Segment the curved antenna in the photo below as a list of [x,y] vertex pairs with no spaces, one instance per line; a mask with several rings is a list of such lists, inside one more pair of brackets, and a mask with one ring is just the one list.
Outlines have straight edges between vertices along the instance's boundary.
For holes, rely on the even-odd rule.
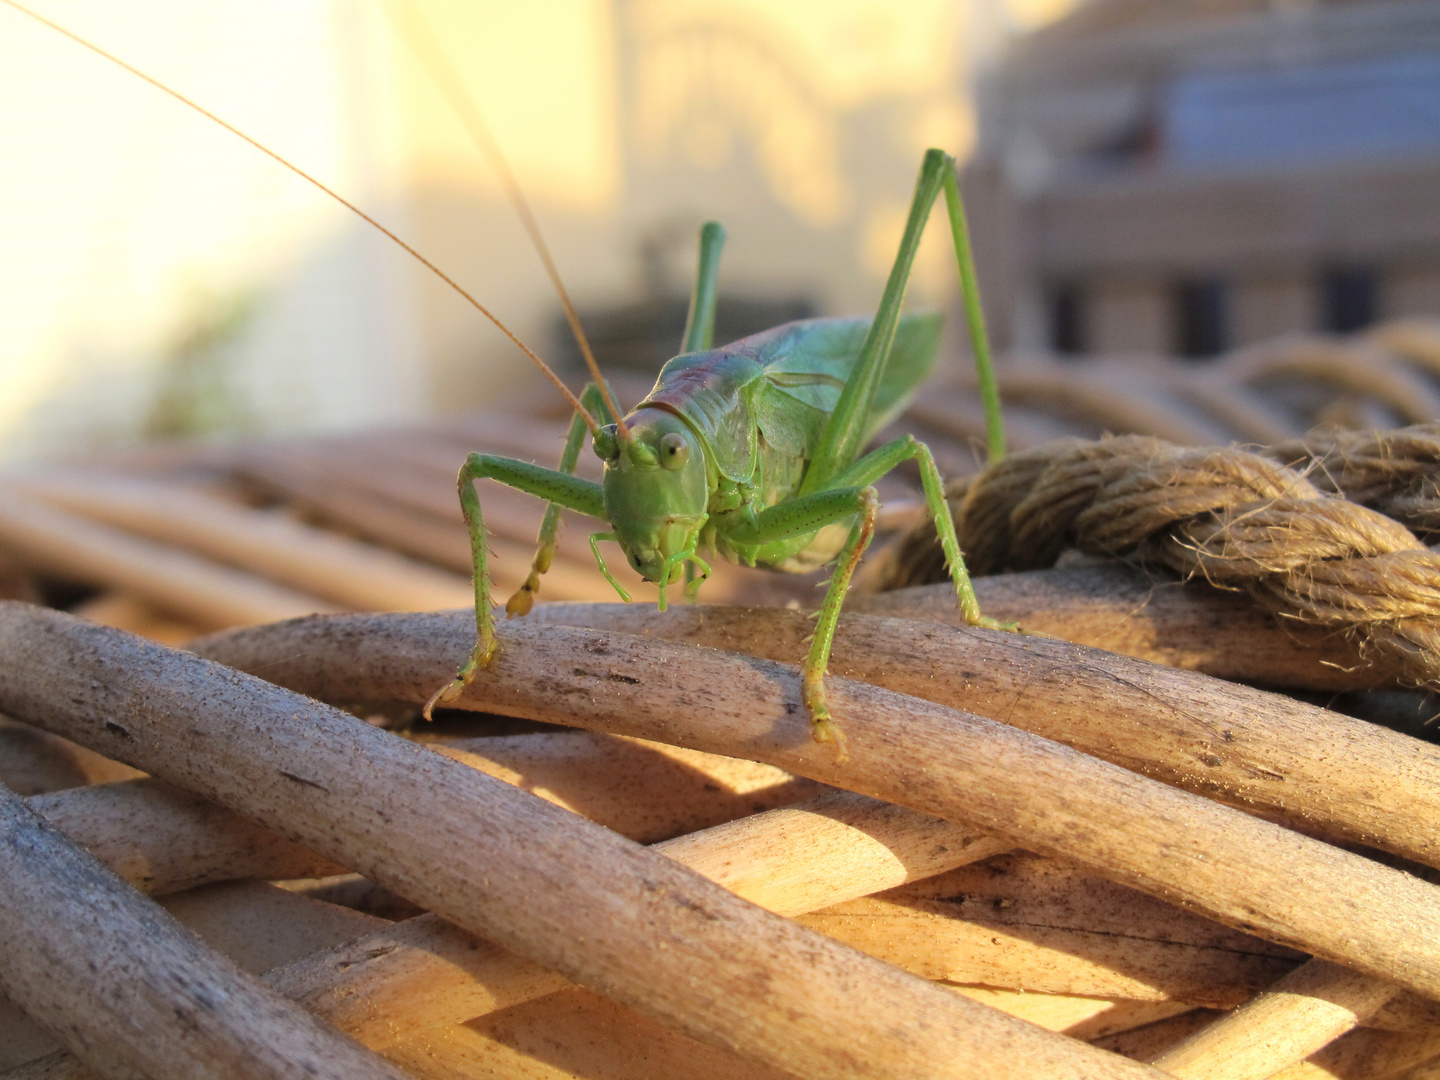
[[593,351],[526,197],[483,116],[438,38],[414,0],[393,0],[385,8],[415,56],[467,130],[471,138],[498,178],[508,200],[528,235],[544,266],[559,299],[567,321],[588,369],[605,405],[616,419],[617,433],[623,442],[632,438],[594,356]]
[[0,0],[10,7],[52,29],[148,83],[198,112],[248,143],[328,195],[379,231],[428,269],[497,327],[531,360],[564,396],[593,434],[598,428],[598,423],[552,369],[496,316],[449,276],[392,231],[335,191],[233,125],[142,71],[77,34],[13,0]]

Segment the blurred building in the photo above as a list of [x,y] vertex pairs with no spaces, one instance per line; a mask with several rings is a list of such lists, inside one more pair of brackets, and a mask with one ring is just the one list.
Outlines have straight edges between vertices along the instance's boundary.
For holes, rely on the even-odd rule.
[[1197,358],[1288,331],[1352,331],[1380,318],[1440,312],[1440,5],[1431,0],[1093,0],[1018,43],[986,82],[981,99],[981,145],[972,173],[997,328],[1015,347],[1071,353],[1168,353]]
[[[873,309],[896,248],[923,149],[938,144],[963,157],[975,143],[970,74],[1008,33],[1053,20],[1071,0],[414,0],[442,47],[411,47],[396,5],[345,0],[135,0],[36,0],[42,12],[222,117],[394,228],[547,357],[564,357],[555,294],[495,176],[435,79],[446,53],[529,197],[572,296],[613,351],[656,359],[677,346],[699,223],[719,218],[731,233],[721,274],[732,334],[803,313],[855,313]],[[519,350],[451,291],[343,207],[219,126],[50,29],[7,9],[0,12],[0,143],[12,168],[0,171],[0,228],[7,250],[0,279],[0,459],[74,454],[155,436],[229,437],[337,430],[489,406],[535,377]],[[921,249],[910,293],[914,303],[953,303],[954,263],[938,230]]]

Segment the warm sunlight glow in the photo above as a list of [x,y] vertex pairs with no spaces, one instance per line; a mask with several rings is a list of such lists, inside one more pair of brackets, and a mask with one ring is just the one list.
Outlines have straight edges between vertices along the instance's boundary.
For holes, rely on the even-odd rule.
[[[0,172],[0,225],[8,256],[0,267],[0,324],[5,327],[0,366],[0,450],[21,419],[38,408],[45,414],[25,437],[34,440],[104,438],[146,391],[132,375],[151,366],[199,305],[246,291],[342,220],[343,211],[223,130],[125,72],[13,11],[2,10],[0,31],[0,137],[9,167]],[[152,16],[138,19],[134,6],[94,3],[51,6],[47,13],[252,132],[318,175],[342,186],[351,180],[342,95],[347,74],[337,65],[336,27],[325,0],[229,0],[196,5],[177,0],[151,0]],[[63,416],[94,408],[90,432],[73,430]]]
[[[465,0],[427,0],[421,7],[530,197],[562,207],[586,210],[602,209],[616,199],[619,183],[619,149],[616,135],[614,49],[609,5],[602,0],[535,0],[522,4]],[[413,54],[392,35],[390,44],[404,104],[403,136],[414,172],[425,178],[495,188],[495,183],[467,135]]]

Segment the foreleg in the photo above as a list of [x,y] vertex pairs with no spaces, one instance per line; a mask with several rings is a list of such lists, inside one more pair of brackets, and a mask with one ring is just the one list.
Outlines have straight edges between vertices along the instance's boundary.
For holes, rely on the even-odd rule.
[[435,693],[425,705],[423,713],[428,720],[434,705],[452,701],[473,678],[477,670],[490,662],[498,649],[491,604],[488,571],[488,551],[481,507],[475,483],[479,479],[493,479],[508,486],[544,499],[555,506],[574,510],[603,520],[605,515],[603,493],[598,483],[511,458],[472,453],[461,468],[457,482],[460,500],[471,543],[477,638],[475,647],[453,680]]
[[[531,571],[522,585],[506,603],[507,617],[524,616],[531,610],[540,586],[540,576],[547,572],[553,561],[562,506],[552,502],[547,507],[539,530],[536,553],[532,562]],[[572,419],[558,469],[561,473],[574,475],[586,432],[583,418],[577,413]],[[611,416],[596,385],[592,383],[587,385],[581,395],[580,403],[604,424],[615,423],[615,418]]]

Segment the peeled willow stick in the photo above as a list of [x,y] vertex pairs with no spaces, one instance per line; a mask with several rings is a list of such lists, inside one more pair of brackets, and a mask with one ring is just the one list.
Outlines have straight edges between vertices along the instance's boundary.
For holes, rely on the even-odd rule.
[[5,484],[0,486],[0,548],[40,569],[73,581],[121,588],[202,625],[215,628],[268,622],[311,612],[338,610],[334,605],[166,545],[154,543],[46,504]]
[[207,799],[151,778],[93,786],[31,797],[28,806],[143,893],[160,896],[216,882],[242,878],[279,879],[317,877],[344,872],[345,867],[238,816]]
[[[601,733],[558,730],[515,735],[425,741],[431,748],[603,825],[631,839],[650,844],[815,796],[824,787],[769,765]],[[425,740],[424,727],[417,734]]]
[[[935,874],[988,857],[1004,846],[960,826],[848,793],[831,793],[805,804],[740,819],[657,845],[657,849],[761,905],[790,916],[828,907],[808,922],[866,950],[918,948],[926,967],[918,970],[905,953],[890,959],[927,976],[1046,990],[1035,1001],[1054,1001],[1053,993],[1233,1005],[1295,961],[1286,955],[1118,886],[1102,883],[1050,861],[1022,858],[980,875]],[[372,1047],[517,1004],[566,983],[558,975],[425,915],[279,969],[266,980]],[[144,869],[136,884],[163,890],[168,882],[218,880],[228,862],[239,873],[263,878],[300,871],[289,851],[307,853],[214,805],[153,781],[66,792],[31,802],[114,867]],[[868,908],[850,914],[843,902],[920,878],[899,899],[904,925]],[[489,739],[490,743],[590,742],[598,738],[570,735]],[[959,947],[970,957],[965,974],[929,969]],[[558,759],[550,759],[549,791],[574,799],[578,786],[557,780]],[[863,942],[847,936],[846,923],[868,932]],[[645,765],[642,752],[628,760],[631,768]],[[892,909],[898,897],[872,903]],[[113,823],[102,811],[106,806],[118,812]],[[967,921],[946,919],[943,907]],[[1100,909],[1075,911],[1077,902]]]
[[279,513],[259,511],[213,494],[132,477],[70,471],[21,480],[17,484],[31,496],[91,520],[245,569],[262,577],[357,611],[436,609],[463,605],[470,594],[469,583],[459,576],[342,535],[309,526]]
[[41,819],[8,789],[0,788],[0,947],[0,990],[105,1078],[209,1078],[314,1080],[368,1078],[402,1080],[404,1074],[242,972]]
[[1433,1080],[1440,1071],[1440,1032],[1433,1028],[1423,1033],[1358,1030],[1346,1034],[1302,1062],[1275,1073],[1272,1080],[1408,1080]]
[[1310,960],[1244,1006],[1152,1060],[1157,1067],[1183,1080],[1262,1080],[1316,1052],[1372,1014],[1399,992],[1395,986],[1322,960]]
[[[643,842],[671,837],[813,795],[820,786],[769,766],[652,743],[590,733],[544,733],[467,740],[439,747],[440,751]],[[152,778],[74,788],[30,798],[27,804],[142,892],[158,896],[236,878],[297,879],[343,873],[346,868],[249,821],[204,798]],[[864,834],[854,827],[855,842],[832,853],[836,861],[859,858]],[[953,826],[923,818],[919,829],[938,826],[956,843]],[[880,878],[870,891],[884,889],[908,879]],[[915,817],[911,812],[882,807],[891,814]]]
[[801,923],[921,976],[953,983],[1019,988],[1046,993],[1156,1002],[1175,999],[1196,1006],[1231,1008],[1264,989],[1307,958],[1302,954],[1261,940],[1056,859],[1017,852],[919,880],[887,892],[834,904],[800,917]]
[[[967,828],[846,793],[835,793],[797,807],[774,810],[655,845],[653,849],[708,876],[740,896],[780,914],[795,915],[992,855],[1004,846]],[[432,915],[424,915],[371,936],[300,961],[270,974],[274,986],[372,1047],[385,1047],[423,1028],[455,1023],[509,1007],[567,986],[564,978],[491,943],[479,941]]]
[[[1134,967],[1145,958],[1128,948],[1123,963],[1131,981],[1079,958],[1071,937],[1032,943],[1030,967],[1014,952],[1029,942],[1009,938],[997,949],[988,921],[972,926],[975,952],[999,967],[964,981],[1002,982],[1007,974],[1027,987],[1091,995],[1082,999],[1030,993],[1017,1001],[1049,1010],[1093,1002],[1095,994],[1151,998],[1145,1008],[1176,992],[1183,1000],[1234,1003],[1252,981],[1257,961],[1232,934],[1210,942],[1217,930],[1144,897],[1033,859],[978,880],[929,877],[963,862],[988,858],[1003,846],[956,825],[852,794],[834,792],[803,805],[750,816],[657,845],[656,849],[722,883],[736,893],[782,914],[798,915],[915,879],[931,878],[907,905],[929,896],[964,895],[982,910],[1028,926],[1032,934],[1048,923],[1047,900],[1062,877],[1057,903],[1067,914],[1079,895],[1105,909],[1106,919],[1092,924],[1096,941],[1116,942],[1118,921],[1133,935],[1150,922],[1165,921],[1148,974]],[[425,915],[305,958],[266,974],[264,980],[372,1048],[387,1048],[433,1030],[523,1002],[568,984],[560,976]],[[150,780],[74,790],[30,800],[30,804],[143,890],[168,891],[230,876],[277,877],[303,873],[318,858],[196,796]],[[564,734],[484,739],[509,766],[545,773],[546,791],[574,800],[584,787],[586,754],[558,755],[564,743],[585,745],[609,738],[630,754],[622,771],[640,770],[660,747],[607,737]],[[911,938],[945,931],[920,909],[908,907]],[[46,1063],[51,1080],[89,1075],[55,1062]],[[431,1047],[431,1059],[449,1061],[452,1040]],[[1141,984],[1159,974],[1170,992],[1157,994]],[[688,769],[705,768],[704,755],[685,751]],[[1198,966],[1188,994],[1182,984],[1186,964]],[[743,763],[713,757],[708,773]],[[867,909],[860,920],[873,936],[876,919]],[[1077,927],[1092,925],[1082,911],[1068,920]],[[1129,897],[1129,907],[1115,902],[1106,889]],[[819,916],[845,919],[843,906]],[[560,775],[567,762],[574,776],[569,783]],[[1272,965],[1291,963],[1277,954]],[[1044,880],[1030,883],[1036,868]],[[1199,935],[1182,932],[1194,923]]]
[[[798,806],[753,815],[656,845],[655,849],[717,881],[743,897],[782,914],[799,914],[989,857],[1004,846],[960,826],[849,793],[834,792]],[[435,916],[425,914],[268,971],[263,980],[372,1049],[379,1049],[568,987],[569,981],[537,964],[458,929]],[[154,781],[109,786],[126,792],[115,827],[96,815],[83,790],[30,801],[116,869],[145,864],[137,843],[154,860],[138,883],[142,889],[194,875],[189,847],[201,847],[208,831],[218,850],[205,861],[220,864],[227,850],[237,869],[261,878],[297,868],[288,849],[303,850],[236,817],[227,810]],[[71,1059],[64,1067],[58,1057],[44,1066],[52,1080],[91,1075]],[[261,838],[273,837],[250,852],[236,851],[235,837]],[[717,770],[741,763],[713,757]],[[692,767],[701,755],[684,752]],[[177,853],[166,842],[179,840]]]
[[208,796],[363,874],[456,923],[698,1038],[803,1076],[991,1077],[1021,1062],[1030,1076],[1156,1076],[1145,1067],[1041,1031],[845,948],[755,906],[658,854],[470,768],[378,730],[352,717],[231,669],[51,611],[0,604],[0,708]]
[[[1389,850],[1440,867],[1440,748],[1384,728],[1273,694],[1054,640],[846,615],[836,633],[831,672],[1005,722],[1186,789],[1283,816],[1312,829]],[[533,616],[552,625],[580,625],[733,650],[786,662],[801,656],[812,625],[800,612],[701,606],[659,612],[636,605],[553,605],[540,606]],[[440,621],[413,624],[435,653],[453,649],[470,633],[465,616],[446,616],[459,620],[447,636]],[[294,649],[322,648],[301,622],[247,632],[257,641],[278,635],[264,655],[284,651],[289,633],[296,634]],[[344,647],[328,651],[331,665],[343,664]],[[383,624],[405,636],[405,621]],[[1316,753],[1317,739],[1328,751]]]
[[[514,621],[506,625],[500,657],[461,695],[460,706],[633,735],[767,761],[786,770],[939,816],[970,823],[1020,848],[1071,859],[1108,878],[1206,913],[1218,921],[1440,997],[1440,890],[1405,874],[1002,724],[849,680],[829,679],[835,711],[850,741],[850,762],[838,765],[832,751],[812,740],[794,668],[749,657],[625,635]],[[323,699],[423,701],[471,644],[453,615],[316,618],[209,640],[207,652]],[[1235,719],[1225,699],[1208,695],[1197,676],[1185,711],[1213,719],[1220,748]],[[1061,652],[1029,661],[1035,699],[1054,709],[1043,684],[1046,673],[1075,673],[1074,646],[1046,642]],[[997,643],[1013,661],[1014,635],[972,631],[959,636]],[[903,623],[875,623],[875,633],[902,632]],[[1154,679],[1177,674],[1152,667]]]

